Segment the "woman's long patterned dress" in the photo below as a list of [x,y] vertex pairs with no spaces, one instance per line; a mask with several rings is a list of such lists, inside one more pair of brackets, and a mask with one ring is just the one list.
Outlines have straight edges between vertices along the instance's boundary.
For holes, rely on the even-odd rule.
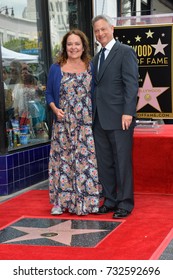
[[92,131],[92,118],[91,87],[91,73],[89,70],[79,74],[69,73],[63,73],[63,77],[61,82],[60,95],[60,107],[65,113],[64,120],[60,121],[56,121],[53,125],[51,146],[49,164],[49,186],[50,202],[55,205],[59,205],[63,212],[67,210],[78,215],[85,215],[89,213],[93,213],[98,212],[101,187],[99,183],[98,176],[94,142]]

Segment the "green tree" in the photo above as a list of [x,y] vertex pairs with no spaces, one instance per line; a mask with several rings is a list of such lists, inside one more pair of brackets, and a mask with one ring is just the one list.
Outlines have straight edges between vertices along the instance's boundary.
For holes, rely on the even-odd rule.
[[4,47],[14,51],[19,52],[22,50],[26,50],[34,48],[38,48],[38,42],[37,40],[21,39],[13,39],[3,44]]

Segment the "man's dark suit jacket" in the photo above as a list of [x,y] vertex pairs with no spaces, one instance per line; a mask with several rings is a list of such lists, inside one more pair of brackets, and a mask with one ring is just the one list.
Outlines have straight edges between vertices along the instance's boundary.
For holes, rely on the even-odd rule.
[[97,110],[100,122],[103,129],[108,130],[122,129],[122,114],[136,116],[136,107],[138,87],[138,66],[136,54],[134,50],[130,46],[122,44],[117,40],[112,48],[103,64],[99,74],[97,70],[99,57],[99,53],[93,58],[93,62],[95,70],[95,82],[94,107],[94,116],[96,109],[96,103],[97,105]]

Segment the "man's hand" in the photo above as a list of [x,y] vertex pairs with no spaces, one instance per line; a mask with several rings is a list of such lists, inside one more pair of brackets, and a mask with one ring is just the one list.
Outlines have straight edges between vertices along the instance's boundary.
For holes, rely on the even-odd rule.
[[122,126],[123,130],[126,130],[130,127],[132,120],[133,117],[130,115],[122,115]]

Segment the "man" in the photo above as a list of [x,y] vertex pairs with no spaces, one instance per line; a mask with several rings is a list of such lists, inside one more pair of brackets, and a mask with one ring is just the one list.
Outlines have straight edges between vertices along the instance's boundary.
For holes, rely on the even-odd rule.
[[136,106],[138,89],[138,67],[136,54],[133,49],[129,46],[122,44],[113,38],[114,27],[109,17],[104,15],[100,15],[93,18],[92,23],[96,39],[104,49],[105,60],[100,67],[102,51],[94,57],[93,62],[96,72],[95,82],[94,115],[93,126],[100,181],[103,188],[104,203],[99,209],[99,213],[102,214],[114,211],[113,218],[124,218],[130,214],[134,207],[133,181],[132,158],[132,153],[133,135],[135,123]]

